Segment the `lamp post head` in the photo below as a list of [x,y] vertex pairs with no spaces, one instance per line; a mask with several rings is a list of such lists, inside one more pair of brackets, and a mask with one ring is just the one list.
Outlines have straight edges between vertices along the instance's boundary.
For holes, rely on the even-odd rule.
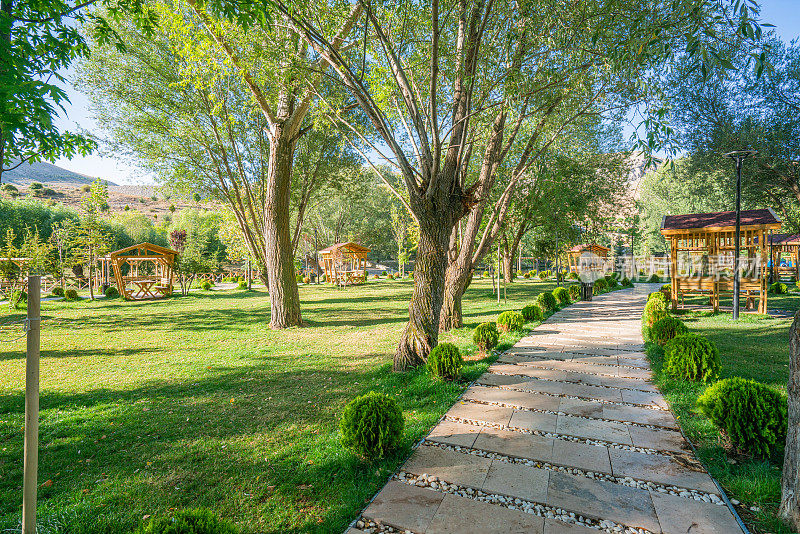
[[755,150],[741,150],[739,151],[733,151],[722,155],[731,159],[739,161],[751,156],[755,156],[759,152]]

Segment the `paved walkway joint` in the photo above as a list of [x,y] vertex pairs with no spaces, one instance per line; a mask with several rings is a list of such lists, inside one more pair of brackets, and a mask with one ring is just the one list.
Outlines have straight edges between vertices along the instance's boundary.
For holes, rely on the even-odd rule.
[[611,293],[560,310],[505,353],[471,386],[370,504],[347,534],[401,532],[410,534],[507,533],[568,534],[626,533],[631,534],[741,534],[740,527],[718,492],[717,486],[692,453],[664,399],[653,383],[640,332],[640,318],[647,296],[647,285]]

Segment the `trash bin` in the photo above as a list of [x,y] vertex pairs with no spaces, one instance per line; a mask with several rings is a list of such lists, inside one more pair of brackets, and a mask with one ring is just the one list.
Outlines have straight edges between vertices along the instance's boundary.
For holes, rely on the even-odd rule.
[[593,292],[593,288],[594,282],[581,282],[581,300],[588,301],[592,301]]

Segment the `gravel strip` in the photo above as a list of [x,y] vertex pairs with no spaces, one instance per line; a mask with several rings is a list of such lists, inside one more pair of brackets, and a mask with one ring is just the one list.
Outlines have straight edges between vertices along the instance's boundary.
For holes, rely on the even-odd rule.
[[566,398],[570,399],[597,402],[603,404],[622,406],[627,406],[648,409],[658,411],[669,411],[669,409],[654,405],[637,404],[618,401],[614,401],[563,394],[558,394],[546,392],[527,390],[510,386],[502,385],[486,384],[480,383],[479,380],[474,383],[481,387],[502,389],[524,393],[531,393],[539,395],[544,395],[552,397]]
[[[609,389],[627,390],[648,393],[655,393],[648,390],[643,390],[635,388],[605,385],[601,384],[592,384],[578,380],[556,380],[548,378],[537,377],[513,373],[506,373],[490,369],[485,372],[492,374],[506,376],[511,376],[535,380],[539,380],[543,381],[587,385],[595,387],[599,387]],[[564,371],[559,369],[558,369],[558,371]]]

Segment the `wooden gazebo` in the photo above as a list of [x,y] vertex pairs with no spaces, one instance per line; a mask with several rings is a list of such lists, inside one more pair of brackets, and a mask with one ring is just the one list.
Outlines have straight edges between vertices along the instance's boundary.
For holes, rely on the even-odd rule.
[[740,250],[735,250],[735,229],[736,211],[665,216],[661,226],[661,232],[670,243],[671,278],[670,293],[673,308],[677,308],[679,299],[684,295],[699,294],[708,296],[715,311],[719,309],[720,294],[733,294],[733,276],[734,254],[746,253],[747,259],[740,262],[740,293],[744,293],[748,309],[754,308],[754,298],[759,298],[758,313],[767,313],[767,300],[768,248],[765,244],[771,232],[780,228],[782,221],[771,209],[741,210],[740,227]]
[[[800,280],[800,234],[774,234],[769,237],[771,263],[773,280],[778,281],[781,275],[795,276],[797,280]],[[784,254],[788,254],[790,263],[786,265],[781,265],[782,258]]]
[[336,244],[321,250],[323,267],[327,281],[333,284],[343,286],[362,283],[366,281],[367,274],[366,269],[366,259],[370,249],[352,242]]
[[606,259],[611,249],[595,243],[593,243],[576,245],[567,251],[570,271],[577,271],[580,263],[581,255],[587,253],[593,254],[602,259]]
[[[138,300],[162,298],[171,295],[173,288],[173,272],[176,256],[180,253],[171,249],[150,243],[142,243],[111,252],[107,257],[107,261],[113,268],[115,278],[120,295],[129,300]],[[127,274],[123,275],[123,269],[125,265],[129,266]]]

